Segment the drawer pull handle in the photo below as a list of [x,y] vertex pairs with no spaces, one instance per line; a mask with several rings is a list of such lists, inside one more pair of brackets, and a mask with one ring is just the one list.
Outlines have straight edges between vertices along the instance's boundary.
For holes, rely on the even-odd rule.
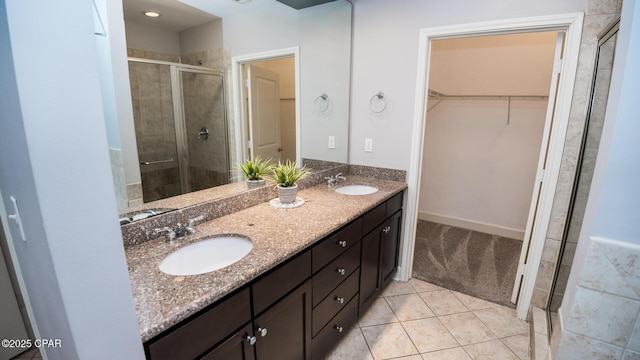
[[341,333],[345,330],[344,329],[342,326],[334,325],[334,329],[336,330],[340,333]]
[[344,276],[346,274],[346,270],[343,268],[339,268],[335,270],[341,275]]
[[343,297],[335,296],[334,300],[341,304],[343,304],[345,300]]
[[251,346],[255,345],[255,344],[257,340],[255,336],[251,336],[247,335],[245,339],[246,339],[246,340]]
[[386,234],[387,234],[391,231],[391,227],[389,226],[387,226],[383,228],[383,232]]
[[345,240],[338,240],[337,243],[337,245],[342,246],[340,247],[346,248],[347,244],[347,241]]
[[258,333],[259,333],[261,337],[265,337],[266,336],[268,331],[267,330],[266,328],[259,327],[258,329]]

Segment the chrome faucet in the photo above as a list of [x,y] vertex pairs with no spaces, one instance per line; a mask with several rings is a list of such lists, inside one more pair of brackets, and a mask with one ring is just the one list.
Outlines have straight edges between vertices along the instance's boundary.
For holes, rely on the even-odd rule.
[[342,176],[342,173],[339,173],[334,176],[325,177],[325,178],[327,181],[327,185],[330,187],[337,184],[339,180],[346,180],[346,177]]
[[204,220],[204,217],[205,216],[201,215],[194,218],[188,220],[188,225],[182,226],[179,222],[175,231],[176,233],[177,238],[181,238],[188,235],[192,235],[196,233],[196,229],[194,228],[194,224],[195,222]]
[[165,237],[168,242],[172,241],[176,238],[176,234],[174,230],[166,226],[162,228],[158,228],[154,229],[154,232],[157,234],[164,233]]
[[174,230],[169,227],[166,227],[154,229],[154,233],[164,233],[165,237],[168,242],[175,240],[176,238],[180,239],[188,235],[192,235],[196,233],[196,229],[194,227],[195,222],[204,220],[204,216],[202,215],[193,218],[188,220],[188,225],[183,226],[180,222],[176,224],[176,229]]

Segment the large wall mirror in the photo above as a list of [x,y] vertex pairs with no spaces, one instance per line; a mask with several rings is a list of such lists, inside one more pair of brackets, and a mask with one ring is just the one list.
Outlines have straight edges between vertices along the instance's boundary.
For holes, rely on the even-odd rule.
[[[247,190],[236,164],[261,153],[263,143],[279,140],[268,157],[300,161],[308,159],[342,163],[347,163],[350,80],[351,3],[345,0],[317,1],[317,5],[296,9],[275,0],[182,0],[123,0],[126,40],[128,80],[114,85],[116,93],[125,88],[130,91],[133,119],[118,118],[119,141],[110,141],[112,165],[121,219],[143,218],[165,210],[187,207],[201,201],[229,195]],[[262,98],[276,98],[274,103],[257,103],[247,89],[256,73],[270,78],[278,88],[274,96],[268,95]],[[156,11],[158,16],[145,16],[146,11]]]

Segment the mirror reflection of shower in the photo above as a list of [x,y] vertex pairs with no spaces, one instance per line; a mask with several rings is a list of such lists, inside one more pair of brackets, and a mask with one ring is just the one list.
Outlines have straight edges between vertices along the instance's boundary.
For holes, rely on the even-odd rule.
[[129,58],[129,68],[136,138],[142,182],[143,202],[148,202],[229,183],[229,162],[223,74],[217,71],[200,67],[167,62],[133,58]]

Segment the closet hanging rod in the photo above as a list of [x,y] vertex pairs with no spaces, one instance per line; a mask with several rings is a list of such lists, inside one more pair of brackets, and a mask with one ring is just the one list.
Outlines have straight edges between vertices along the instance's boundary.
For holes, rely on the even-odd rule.
[[457,95],[450,95],[437,92],[438,91],[428,90],[428,96],[433,98],[444,99],[507,99],[524,99],[543,100],[547,100],[549,96],[535,95]]

